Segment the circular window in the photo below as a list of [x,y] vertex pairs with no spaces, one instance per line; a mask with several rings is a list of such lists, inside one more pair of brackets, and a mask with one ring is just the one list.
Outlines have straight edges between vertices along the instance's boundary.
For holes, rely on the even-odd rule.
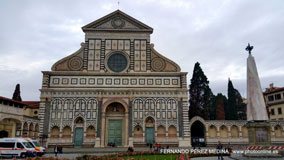
[[108,68],[114,72],[120,72],[126,69],[127,65],[128,61],[127,63],[127,58],[124,56],[125,55],[119,52],[116,52],[109,56],[107,63],[108,67]]

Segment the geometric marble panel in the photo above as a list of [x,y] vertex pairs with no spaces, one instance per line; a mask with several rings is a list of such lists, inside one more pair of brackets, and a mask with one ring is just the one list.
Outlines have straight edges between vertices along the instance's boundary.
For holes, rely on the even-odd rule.
[[139,85],[145,85],[145,79],[139,79]]
[[112,40],[112,50],[116,50],[117,48],[117,40]]
[[115,78],[114,81],[115,86],[116,85],[120,85],[120,79],[119,78]]
[[81,78],[80,80],[80,84],[86,84],[86,78]]
[[164,85],[170,85],[170,79],[164,79]]
[[135,61],[134,64],[134,71],[140,71],[140,61]]
[[93,78],[89,78],[89,80],[88,84],[95,84],[95,79]]
[[89,50],[88,60],[89,59],[90,60],[94,60],[94,50]]
[[95,43],[94,45],[94,40],[89,40],[89,49],[94,49]]
[[153,85],[153,79],[147,79],[147,85]]
[[53,78],[53,84],[59,84],[59,78]]
[[112,79],[110,78],[106,78],[106,83],[107,85],[111,85],[112,83]]
[[124,79],[123,77],[122,82],[122,84],[125,85],[129,85],[129,79]]
[[126,40],[124,41],[125,45],[124,43],[125,47],[125,48],[123,49],[128,50],[130,49],[130,41],[128,40]]
[[106,40],[106,49],[111,49],[111,40]]
[[78,83],[77,80],[79,79],[75,78],[71,78],[71,84],[77,84]]
[[172,85],[178,85],[178,79],[172,79]]
[[136,40],[135,41],[134,45],[135,43],[135,50],[140,50],[140,41]]
[[141,60],[146,60],[146,51],[141,51]]
[[161,85],[162,84],[162,80],[160,79],[156,79],[155,82],[156,85]]
[[95,49],[100,49],[101,47],[101,40],[96,40],[95,45]]
[[123,40],[119,40],[118,43],[118,49],[121,50],[123,49],[124,43],[123,45]]
[[67,78],[62,78],[62,84],[68,84],[69,83],[69,79]]
[[141,42],[141,50],[146,50],[146,42],[147,41],[143,40]]
[[95,53],[95,60],[99,60],[100,58],[100,50],[96,50]]
[[103,85],[104,81],[103,83],[104,79],[102,78],[98,78],[97,81],[98,86],[99,85]]
[[136,85],[137,83],[137,79],[131,79],[131,85]]
[[141,71],[146,71],[146,60],[144,61],[140,61],[141,69]]

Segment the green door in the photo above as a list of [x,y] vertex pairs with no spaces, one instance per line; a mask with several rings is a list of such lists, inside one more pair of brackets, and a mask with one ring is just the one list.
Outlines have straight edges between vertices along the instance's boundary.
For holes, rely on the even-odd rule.
[[154,144],[154,127],[146,127],[146,143],[149,144]]
[[122,120],[109,120],[108,131],[108,143],[115,144],[117,146],[121,146],[122,144]]
[[83,143],[83,134],[84,136],[83,128],[75,128],[74,144],[76,147],[80,147]]

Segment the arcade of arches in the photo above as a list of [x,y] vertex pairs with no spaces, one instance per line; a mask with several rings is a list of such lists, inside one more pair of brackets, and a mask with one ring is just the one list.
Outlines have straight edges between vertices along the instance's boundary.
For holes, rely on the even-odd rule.
[[39,127],[38,123],[29,121],[25,121],[23,122],[17,119],[10,118],[7,118],[0,120],[0,138],[7,137],[27,137],[35,139],[39,138]]
[[[35,139],[39,138],[39,120],[37,116],[38,108],[38,102],[34,101],[27,101],[21,102],[15,101],[11,99],[3,97],[0,97],[0,138],[7,137],[26,137],[35,138]],[[34,105],[29,105],[32,104]]]
[[[236,144],[241,144],[245,145],[248,144],[248,130],[246,126],[247,121],[239,120],[205,120],[200,117],[194,117],[190,120],[191,132],[191,145],[194,146],[209,146],[213,145],[214,146],[220,141],[223,143],[229,143],[233,145]],[[271,126],[271,136],[272,144],[283,144],[284,140],[284,131],[283,124],[279,123],[279,121],[272,121],[270,122]]]

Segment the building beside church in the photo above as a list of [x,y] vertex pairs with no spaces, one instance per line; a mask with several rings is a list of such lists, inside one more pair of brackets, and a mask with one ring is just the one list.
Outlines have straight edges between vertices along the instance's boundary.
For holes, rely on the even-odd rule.
[[39,102],[37,101],[16,101],[12,99],[0,96],[0,138],[7,137],[26,137],[35,138],[35,139],[39,138],[39,121],[38,116]]
[[87,146],[104,147],[109,145],[124,146],[134,145],[135,146],[158,143],[166,145],[185,146],[190,146],[188,110],[188,97],[186,72],[182,72],[179,66],[174,62],[157,52],[151,42],[150,35],[154,32],[152,28],[128,15],[118,10],[82,27],[82,29],[85,34],[85,40],[78,51],[60,60],[53,65],[51,71],[43,71],[43,78],[40,99],[40,114],[39,112],[40,123],[39,128],[41,136],[48,136],[48,145],[54,145],[59,143],[65,146]]
[[284,120],[284,87],[276,87],[272,85],[274,84],[270,84],[269,88],[266,88],[266,91],[264,92],[264,96],[267,108],[269,115],[269,119],[272,120]]

